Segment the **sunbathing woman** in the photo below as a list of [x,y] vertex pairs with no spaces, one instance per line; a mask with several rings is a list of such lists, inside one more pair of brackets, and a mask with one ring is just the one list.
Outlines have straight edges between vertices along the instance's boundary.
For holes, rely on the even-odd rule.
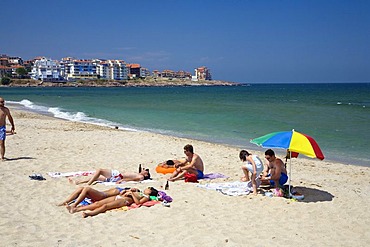
[[144,193],[128,191],[122,195],[112,196],[96,202],[92,204],[85,206],[76,207],[72,209],[70,206],[66,206],[70,213],[72,213],[89,210],[91,211],[87,212],[83,212],[82,215],[84,218],[90,216],[94,216],[98,214],[106,212],[108,210],[118,208],[125,206],[129,206],[134,203],[138,204],[142,204],[150,200],[150,196],[157,196],[158,192],[154,187],[150,187],[146,189],[145,188]]
[[78,180],[74,180],[71,178],[68,179],[70,183],[73,183],[77,185],[82,183],[86,183],[90,185],[97,181],[106,182],[114,182],[118,184],[127,181],[141,181],[145,180],[150,179],[151,176],[148,168],[144,168],[141,172],[137,173],[138,172],[119,172],[118,170],[108,169],[100,169],[96,170],[92,177]]
[[[123,194],[128,191],[139,191],[138,189],[134,188],[122,188],[118,187],[109,189],[104,191],[99,191],[90,187],[80,187],[74,191],[70,196],[68,196],[66,200],[58,204],[57,205],[57,206],[61,206],[70,204],[70,208],[74,208],[86,198],[90,198],[93,202],[101,200],[111,196],[115,196],[121,194]],[[71,204],[69,203],[74,202]]]

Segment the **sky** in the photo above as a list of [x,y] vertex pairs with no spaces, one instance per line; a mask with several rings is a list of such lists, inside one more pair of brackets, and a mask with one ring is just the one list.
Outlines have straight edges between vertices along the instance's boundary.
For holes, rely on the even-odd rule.
[[22,57],[25,61],[40,56],[58,60],[66,56],[81,59],[121,59],[129,63],[137,63],[151,71],[168,69],[176,71],[182,70],[194,73],[195,68],[205,66],[209,68],[214,80],[219,80],[248,83],[290,82],[301,83],[334,82],[370,82],[370,1],[364,0],[190,0],[137,0],[133,1],[117,0],[12,0],[0,0],[0,54]]

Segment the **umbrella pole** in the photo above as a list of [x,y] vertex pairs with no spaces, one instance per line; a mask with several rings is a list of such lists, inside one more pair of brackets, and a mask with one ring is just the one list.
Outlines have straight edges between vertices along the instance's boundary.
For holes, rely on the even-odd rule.
[[291,166],[292,168],[291,161],[292,157],[291,155],[291,151],[289,151],[289,157],[290,155],[289,159],[290,157],[289,164],[289,185],[288,190],[289,188],[289,198],[292,198],[291,189]]

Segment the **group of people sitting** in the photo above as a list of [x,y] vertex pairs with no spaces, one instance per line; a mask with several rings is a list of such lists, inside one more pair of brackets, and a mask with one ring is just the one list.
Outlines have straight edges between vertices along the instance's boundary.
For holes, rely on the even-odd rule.
[[[244,174],[241,180],[246,182],[251,180],[253,189],[253,194],[257,196],[257,183],[258,179],[263,185],[269,185],[276,188],[281,187],[288,181],[287,171],[284,163],[281,159],[276,157],[275,152],[271,149],[265,150],[265,158],[268,162],[266,166],[264,166],[262,161],[257,155],[253,155],[245,150],[241,150],[239,154],[240,160],[244,163],[241,168]],[[248,175],[251,173],[251,176]]]
[[[111,209],[129,206],[134,203],[141,204],[150,200],[150,196],[157,196],[159,191],[150,186],[142,192],[136,188],[129,188],[123,189],[119,187],[114,188],[104,191],[99,191],[89,187],[80,187],[75,191],[64,201],[58,205],[60,206],[65,205],[70,213],[80,212],[83,211],[83,217],[93,216]],[[240,150],[239,157],[243,163],[242,168],[244,175],[241,180],[246,182],[251,181],[254,195],[257,195],[257,182],[261,182],[261,184],[273,187],[281,187],[287,182],[288,178],[284,162],[279,158],[276,157],[273,150],[269,149],[265,151],[265,158],[269,163],[265,166],[258,156],[252,154],[245,150]],[[204,178],[204,164],[199,155],[194,153],[193,146],[189,144],[184,147],[185,160],[168,160],[158,165],[160,166],[176,168],[167,181],[176,181],[184,178],[186,174],[193,174],[199,179]],[[98,169],[91,178],[76,180],[69,179],[70,182],[77,184],[86,183],[90,185],[97,181],[120,183],[124,181],[141,181],[152,178],[148,168],[141,169],[141,165],[138,172],[120,172],[116,170],[108,169]],[[92,199],[93,203],[89,205],[78,205],[86,198]]]

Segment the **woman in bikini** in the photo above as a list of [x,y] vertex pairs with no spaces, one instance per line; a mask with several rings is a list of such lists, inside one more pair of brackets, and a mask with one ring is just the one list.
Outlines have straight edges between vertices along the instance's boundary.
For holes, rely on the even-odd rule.
[[89,198],[90,199],[94,202],[99,201],[108,197],[123,194],[128,191],[140,191],[136,188],[122,188],[118,187],[109,189],[104,191],[99,191],[90,187],[80,187],[74,191],[70,196],[68,196],[66,200],[56,205],[59,206],[67,205],[69,204],[71,209],[76,208],[85,198]]
[[150,196],[157,196],[158,192],[155,188],[149,187],[142,192],[138,192],[128,191],[121,195],[111,196],[102,200],[95,202],[92,204],[85,206],[76,207],[72,209],[70,206],[66,206],[70,213],[72,213],[89,210],[88,212],[83,212],[82,215],[84,218],[90,216],[94,216],[107,211],[108,210],[119,208],[125,206],[129,206],[134,203],[139,205],[144,203],[150,200]]

